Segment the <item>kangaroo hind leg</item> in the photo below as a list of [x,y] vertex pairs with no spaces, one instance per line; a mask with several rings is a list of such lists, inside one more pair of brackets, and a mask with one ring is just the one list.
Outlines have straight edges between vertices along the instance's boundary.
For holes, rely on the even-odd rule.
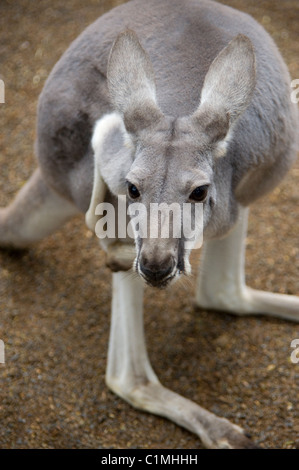
[[18,193],[12,203],[5,208],[0,208],[0,247],[23,248],[46,237],[52,233],[65,223],[71,217],[78,213],[78,209],[70,202],[63,198],[51,189],[44,180],[38,168],[31,177]]
[[247,286],[245,282],[245,239],[247,231],[247,225],[248,209],[240,208],[240,216],[236,225],[230,233],[223,239],[207,241],[203,248],[203,252],[197,284],[196,299],[197,305],[205,309],[225,311],[241,315],[248,314],[261,314],[270,315],[289,320],[299,322],[299,296],[267,292],[254,289]]

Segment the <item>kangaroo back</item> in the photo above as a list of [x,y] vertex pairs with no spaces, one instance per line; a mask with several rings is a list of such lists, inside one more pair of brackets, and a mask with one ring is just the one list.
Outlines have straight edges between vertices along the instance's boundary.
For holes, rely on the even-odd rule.
[[[151,61],[155,75],[157,101],[162,112],[175,118],[192,114],[197,107],[204,80],[210,65],[219,52],[240,32],[251,40],[255,50],[257,71],[257,82],[251,104],[239,120],[230,144],[226,161],[235,174],[230,179],[240,202],[247,204],[271,189],[287,171],[295,157],[295,108],[290,101],[290,79],[285,65],[272,39],[250,16],[218,3],[206,0],[133,0],[116,8],[99,18],[75,40],[54,68],[47,81],[39,101],[37,153],[44,176],[52,187],[69,198],[85,213],[89,205],[93,182],[93,157],[90,143],[95,121],[105,114],[112,111],[106,80],[108,59],[112,45],[118,34],[126,28],[134,30]],[[258,175],[253,172],[259,167]],[[266,170],[268,178],[263,178]]]

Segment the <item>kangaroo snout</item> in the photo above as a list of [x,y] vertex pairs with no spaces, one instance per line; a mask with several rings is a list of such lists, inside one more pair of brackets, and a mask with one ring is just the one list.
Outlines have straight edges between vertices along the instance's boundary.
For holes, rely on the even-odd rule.
[[137,270],[140,275],[144,278],[147,283],[154,287],[158,287],[162,288],[166,286],[174,277],[176,273],[176,266],[177,264],[174,256],[172,253],[162,254],[156,253],[155,256],[145,253],[141,253],[139,259],[137,266]]

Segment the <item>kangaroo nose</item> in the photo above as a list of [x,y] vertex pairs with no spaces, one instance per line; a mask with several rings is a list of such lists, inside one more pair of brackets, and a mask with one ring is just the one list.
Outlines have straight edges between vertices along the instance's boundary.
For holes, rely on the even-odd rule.
[[173,270],[175,265],[174,259],[171,255],[159,260],[151,259],[145,255],[141,255],[139,263],[139,268],[142,274],[150,284],[154,286],[158,286],[162,284],[166,280]]

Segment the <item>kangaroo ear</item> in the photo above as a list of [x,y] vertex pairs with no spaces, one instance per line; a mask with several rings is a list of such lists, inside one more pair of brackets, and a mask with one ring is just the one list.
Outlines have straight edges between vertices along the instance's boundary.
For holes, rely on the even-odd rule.
[[251,100],[255,86],[256,78],[255,55],[251,41],[245,35],[238,35],[219,53],[212,63],[205,78],[201,94],[201,101],[199,107],[192,117],[193,121],[202,128],[210,142],[214,143],[225,139],[231,127],[237,120],[247,107]]
[[131,30],[127,30],[119,35],[114,43],[109,57],[107,75],[110,98],[115,110],[119,112],[123,117],[126,129],[131,133],[135,133],[150,126],[163,116],[156,102],[156,92],[154,72],[150,61],[145,51],[141,46],[135,33]]

